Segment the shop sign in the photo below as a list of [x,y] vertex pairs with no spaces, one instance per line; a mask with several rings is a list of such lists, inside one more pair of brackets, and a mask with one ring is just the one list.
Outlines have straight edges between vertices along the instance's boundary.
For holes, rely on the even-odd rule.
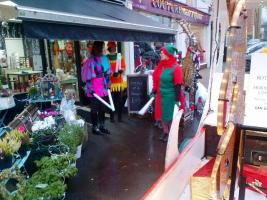
[[267,57],[266,53],[256,53],[252,55],[250,75],[250,80],[248,83],[248,89],[246,93],[246,102],[245,113],[244,124],[246,125],[266,128],[267,126],[266,120],[267,112],[267,71],[266,69]]
[[137,9],[144,10],[144,11],[152,13],[166,16],[174,18],[187,20],[188,22],[208,25],[209,23],[209,18],[210,18],[209,14],[203,12],[192,7],[190,7],[184,4],[176,2],[172,0],[132,0],[133,2],[133,7]]

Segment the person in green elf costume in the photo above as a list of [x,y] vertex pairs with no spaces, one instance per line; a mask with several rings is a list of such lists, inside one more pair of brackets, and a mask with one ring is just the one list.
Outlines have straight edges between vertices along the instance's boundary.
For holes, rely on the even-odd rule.
[[173,45],[169,45],[162,48],[160,53],[161,59],[158,65],[155,69],[153,75],[153,93],[155,96],[155,120],[161,121],[163,129],[163,133],[161,134],[160,138],[163,142],[167,142],[173,115],[174,107],[175,103],[181,109],[185,108],[184,96],[182,88],[183,84],[183,76],[182,67],[178,64],[177,59],[174,55],[178,53],[178,51]]

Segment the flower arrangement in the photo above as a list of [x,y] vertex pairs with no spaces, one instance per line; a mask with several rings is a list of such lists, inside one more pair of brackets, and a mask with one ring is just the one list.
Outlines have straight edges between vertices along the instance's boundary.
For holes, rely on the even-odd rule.
[[56,124],[54,118],[51,116],[47,117],[43,120],[45,121],[35,121],[32,127],[32,131],[34,132],[42,130],[46,130],[51,128]]

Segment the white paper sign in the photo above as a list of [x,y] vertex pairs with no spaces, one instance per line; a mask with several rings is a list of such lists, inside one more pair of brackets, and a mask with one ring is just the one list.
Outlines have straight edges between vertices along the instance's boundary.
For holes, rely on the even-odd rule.
[[267,112],[267,54],[265,53],[256,53],[252,55],[250,75],[250,80],[248,84],[248,89],[246,93],[245,112],[244,124],[250,126],[263,127],[267,127],[267,118],[266,120]]

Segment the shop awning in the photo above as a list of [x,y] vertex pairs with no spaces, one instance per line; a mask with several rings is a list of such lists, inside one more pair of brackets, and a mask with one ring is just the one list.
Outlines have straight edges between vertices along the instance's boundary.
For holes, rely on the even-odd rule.
[[3,2],[0,7],[0,16],[5,19],[5,11],[10,10],[9,14],[6,14],[8,19],[11,18],[10,13],[17,13],[14,18],[22,20],[24,33],[26,37],[35,38],[60,39],[87,40],[104,40],[127,41],[155,41],[170,42],[174,41],[175,30],[166,27],[159,23],[123,6],[106,2],[99,0],[77,0],[73,1],[67,0],[13,0],[12,3],[7,3]]

